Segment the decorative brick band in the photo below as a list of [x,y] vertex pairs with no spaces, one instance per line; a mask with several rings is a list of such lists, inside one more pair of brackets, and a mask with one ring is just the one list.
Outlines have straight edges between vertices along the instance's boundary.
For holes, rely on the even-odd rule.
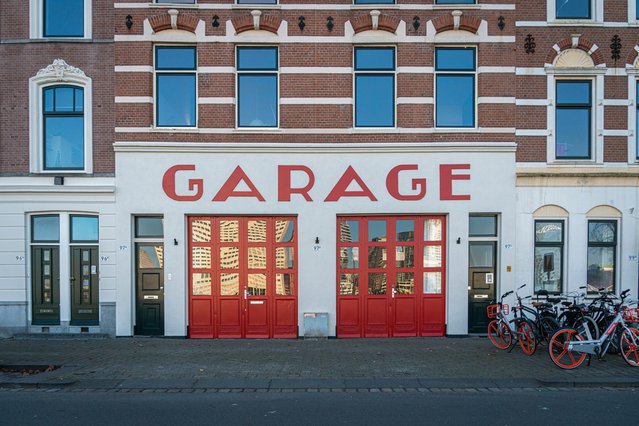
[[[451,14],[443,15],[431,21],[437,33],[454,30],[461,30],[470,32],[476,34],[478,31],[481,24],[481,19],[473,15],[463,14],[458,11],[456,11]],[[456,17],[458,17],[459,21],[458,27],[456,29]],[[459,12],[456,15],[455,12]]]
[[549,52],[546,58],[546,64],[552,64],[560,53],[568,49],[578,49],[587,53],[592,59],[595,65],[605,64],[603,56],[600,49],[592,42],[578,35],[574,35],[574,36],[563,39],[557,43],[559,50],[557,50],[553,47]]
[[[267,31],[276,34],[282,22],[280,17],[274,15],[248,14],[247,15],[243,15],[231,20],[232,24],[237,34],[247,31],[256,29]],[[257,22],[257,28],[255,19],[256,15],[258,17]]]
[[639,51],[636,50],[639,48],[639,46],[635,46],[628,55],[626,62],[626,64],[633,66],[634,66],[635,63],[637,59],[637,56],[639,56]]
[[[176,29],[188,31],[194,34],[199,21],[197,16],[186,14],[174,13],[178,11],[171,10],[167,13],[156,15],[149,18],[149,23],[155,33],[156,32],[172,29]],[[175,17],[174,23],[172,23],[172,18]]]
[[377,17],[377,27],[376,29],[373,20],[374,19],[372,14],[365,14],[367,15],[362,15],[351,20],[350,22],[354,30],[355,34],[365,31],[372,30],[379,30],[389,32],[395,34],[400,22],[399,18],[390,15],[380,14]]

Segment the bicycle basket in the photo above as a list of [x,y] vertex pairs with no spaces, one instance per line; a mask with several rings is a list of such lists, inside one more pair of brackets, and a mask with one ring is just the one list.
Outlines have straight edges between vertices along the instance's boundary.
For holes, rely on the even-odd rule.
[[629,308],[623,311],[623,317],[626,322],[629,322],[634,323],[639,322],[639,308]]
[[[500,310],[500,308],[499,304],[493,304],[488,306],[487,307],[487,314],[488,318],[497,318],[497,316]],[[509,305],[505,304],[502,304],[501,309],[504,315],[508,315],[509,311]]]

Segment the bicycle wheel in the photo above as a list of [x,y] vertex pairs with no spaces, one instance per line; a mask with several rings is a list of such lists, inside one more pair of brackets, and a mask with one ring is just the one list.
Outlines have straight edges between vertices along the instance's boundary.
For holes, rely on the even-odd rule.
[[573,328],[575,328],[580,336],[585,340],[598,340],[600,336],[599,332],[599,328],[596,322],[589,316],[584,316],[581,318],[577,319],[575,323]]
[[620,337],[619,345],[622,356],[625,362],[631,366],[635,367],[639,367],[639,330],[635,329],[625,329],[622,333]]
[[549,346],[549,355],[554,364],[563,369],[573,369],[578,367],[586,359],[586,354],[578,352],[573,349],[569,349],[569,343],[572,341],[583,340],[576,330],[569,328],[564,328],[557,331],[551,338]]
[[488,330],[488,336],[490,340],[494,346],[500,349],[506,349],[511,346],[512,339],[512,335],[507,325],[502,322],[497,320],[494,320],[489,323]]
[[534,354],[536,350],[536,338],[535,334],[534,329],[531,323],[527,321],[521,321],[518,326],[517,330],[519,334],[518,336],[519,344],[522,350],[526,355],[530,356]]
[[544,342],[548,343],[553,335],[560,327],[559,323],[554,318],[550,317],[543,317],[540,321],[540,339]]

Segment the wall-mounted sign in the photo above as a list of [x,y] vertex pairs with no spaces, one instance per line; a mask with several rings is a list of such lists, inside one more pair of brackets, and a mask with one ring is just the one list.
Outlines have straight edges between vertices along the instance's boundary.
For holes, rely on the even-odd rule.
[[[314,202],[310,193],[315,184],[315,173],[306,165],[278,165],[277,170],[278,202],[290,202],[292,195],[299,195],[307,202]],[[352,166],[348,166],[322,201],[327,202],[336,202],[345,197],[364,197],[373,202],[379,201],[375,194],[380,192],[380,188],[371,189]],[[214,194],[211,201],[216,202],[224,202],[233,197],[250,197],[262,202],[266,201],[259,189],[241,167],[237,166]],[[201,178],[188,178],[188,194],[178,194],[176,187],[176,175],[189,172],[196,172],[196,166],[191,163],[171,166],[163,175],[162,186],[166,195],[176,201],[199,201],[205,194],[205,181]],[[425,199],[427,192],[427,179],[422,176],[411,179],[412,194],[399,193],[399,174],[405,172],[418,171],[418,164],[401,164],[390,169],[386,175],[386,192],[393,198],[400,201],[413,201]],[[458,170],[470,170],[470,164],[439,164],[439,200],[471,200],[470,194],[453,194],[453,182],[457,180],[471,180],[471,174],[454,173]],[[292,186],[292,174],[305,175],[306,182],[305,186]],[[246,188],[241,190],[237,187]]]

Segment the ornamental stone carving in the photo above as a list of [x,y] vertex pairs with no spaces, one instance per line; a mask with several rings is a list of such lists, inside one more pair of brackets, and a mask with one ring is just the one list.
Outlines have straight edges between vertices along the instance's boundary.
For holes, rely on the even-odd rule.
[[65,81],[69,79],[69,77],[75,77],[86,78],[85,73],[81,70],[68,64],[62,59],[55,59],[53,63],[42,69],[37,72],[36,77],[51,77],[58,81]]

